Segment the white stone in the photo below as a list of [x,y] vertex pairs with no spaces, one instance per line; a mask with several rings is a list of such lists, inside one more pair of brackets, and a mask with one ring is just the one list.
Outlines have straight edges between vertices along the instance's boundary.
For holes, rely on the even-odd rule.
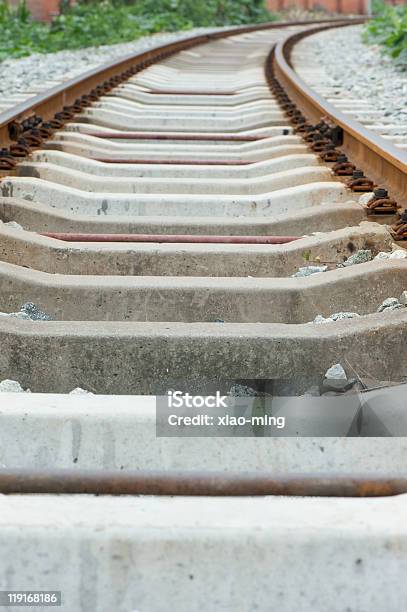
[[367,262],[372,260],[372,254],[371,250],[367,249],[360,249],[355,253],[348,258],[343,264],[340,264],[341,267],[347,267],[349,266]]
[[358,201],[359,203],[360,204],[364,206],[367,205],[374,195],[374,193],[373,192],[369,192],[367,193],[363,193],[360,197]]
[[69,395],[94,395],[93,393],[80,387],[77,387],[70,392]]
[[321,315],[317,315],[314,320],[313,323],[318,324],[334,322],[339,320],[355,318],[361,316],[357,313],[353,312],[337,312],[339,313],[334,313],[327,318],[325,318]]
[[0,382],[0,393],[24,393],[24,389],[23,388],[18,381],[12,380],[10,379],[6,379]]
[[345,371],[341,364],[337,363],[332,366],[326,371],[325,376],[326,379],[343,380],[347,380],[347,376]]
[[3,224],[9,227],[14,229],[23,230],[24,228],[18,223],[14,221],[10,221]]
[[390,311],[398,309],[403,308],[403,304],[396,298],[395,297],[391,297],[384,300],[377,310],[378,313],[386,311]]
[[391,253],[389,258],[392,259],[402,259],[407,258],[407,251],[404,249],[397,249]]
[[390,259],[391,253],[385,252],[380,252],[373,258],[376,260],[386,260]]
[[312,323],[316,324],[320,324],[332,321],[328,318],[326,318],[319,314],[318,314],[312,322]]
[[53,318],[46,313],[40,310],[35,304],[31,303],[27,303],[22,306],[20,311],[17,312],[7,313],[0,312],[0,317],[15,318],[23,320],[35,321],[40,320],[50,320]]
[[290,276],[294,277],[292,278],[299,277],[305,277],[309,276],[313,274],[324,272],[328,270],[328,266],[324,265],[322,266],[312,266],[300,267],[297,272]]
[[23,320],[31,320],[29,316],[26,313],[22,312],[18,312],[6,313],[0,312],[0,317],[13,318],[15,318]]

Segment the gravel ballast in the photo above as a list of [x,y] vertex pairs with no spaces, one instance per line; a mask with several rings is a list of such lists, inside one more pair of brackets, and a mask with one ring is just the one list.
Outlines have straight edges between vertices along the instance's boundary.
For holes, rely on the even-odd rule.
[[111,61],[132,53],[139,53],[158,46],[199,34],[225,28],[196,28],[173,33],[160,33],[138,39],[132,42],[73,50],[60,51],[56,53],[44,54],[37,53],[21,59],[9,59],[0,63],[0,112],[12,106],[21,99],[26,99],[38,93]]
[[331,98],[337,98],[343,100],[355,99],[368,101],[371,109],[381,111],[376,120],[399,125],[398,135],[407,137],[407,72],[396,68],[391,58],[383,54],[380,47],[363,43],[361,35],[364,27],[358,25],[322,32],[303,39],[295,48],[293,55],[294,65],[300,76],[316,89],[323,87],[332,90]]

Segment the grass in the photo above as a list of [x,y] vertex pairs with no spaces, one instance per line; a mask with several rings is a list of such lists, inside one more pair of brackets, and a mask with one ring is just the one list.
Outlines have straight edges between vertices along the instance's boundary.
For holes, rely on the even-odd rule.
[[10,57],[19,58],[35,52],[45,53],[68,49],[76,49],[132,41],[142,36],[163,31],[175,31],[198,27],[233,25],[270,21],[277,18],[265,8],[263,0],[102,0],[81,1],[73,7],[67,8],[48,25],[33,21],[23,1],[17,8],[8,7],[6,0],[0,0],[0,61]]
[[407,4],[396,6],[387,5],[380,1],[374,3],[374,8],[375,18],[366,24],[363,34],[364,42],[381,45],[384,52],[388,54],[394,59],[395,63],[403,69],[407,71]]

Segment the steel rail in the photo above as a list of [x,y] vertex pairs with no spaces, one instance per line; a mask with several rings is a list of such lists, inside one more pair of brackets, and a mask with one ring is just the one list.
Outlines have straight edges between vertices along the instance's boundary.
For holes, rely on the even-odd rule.
[[298,496],[321,497],[386,497],[407,493],[407,475],[383,474],[376,477],[369,474],[326,474],[322,473],[304,474],[272,474],[268,472],[163,471],[128,471],[65,469],[40,470],[36,469],[0,469],[0,494],[75,494],[126,495],[187,496]]
[[316,122],[326,117],[343,130],[343,144],[341,148],[356,165],[364,170],[366,174],[378,184],[387,188],[403,207],[407,206],[407,153],[388,142],[383,138],[354,119],[344,114],[333,105],[318,94],[297,75],[290,62],[291,52],[295,44],[307,36],[335,27],[344,27],[351,24],[343,23],[341,24],[325,24],[288,36],[276,46],[273,60],[274,74],[292,100],[311,122]]
[[232,134],[228,135],[216,133],[198,132],[193,133],[189,132],[126,132],[122,131],[104,132],[81,131],[81,134],[109,140],[132,140],[185,141],[209,141],[211,142],[215,140],[219,142],[256,142],[264,139],[264,136],[238,135]]
[[130,159],[112,158],[105,158],[91,157],[93,160],[108,164],[157,165],[173,165],[216,166],[248,166],[253,165],[257,162],[249,161],[240,161],[224,159],[220,160],[200,159],[199,160],[182,158],[176,159],[177,158],[167,159],[169,158],[157,159],[129,158]]
[[[231,36],[263,30],[290,27],[297,25],[310,25],[314,23],[342,23],[343,19],[337,20],[319,20],[315,22],[306,21],[290,22],[277,22],[230,28],[218,31],[197,35],[156,47],[140,53],[130,54],[84,73],[79,76],[45,91],[17,105],[13,108],[0,113],[0,142],[3,147],[9,145],[15,140],[15,136],[11,137],[13,133],[13,126],[36,114],[46,121],[52,118],[56,112],[62,111],[63,107],[71,105],[77,100],[105,82],[123,72],[136,69],[140,70],[175,53],[191,47]],[[352,23],[361,20],[357,19],[347,19]]]
[[285,244],[300,239],[302,236],[277,236],[261,235],[257,236],[243,235],[234,236],[222,235],[198,235],[176,234],[101,234],[79,233],[53,232],[41,232],[40,235],[58,240],[72,242],[111,242],[144,243],[146,242],[167,243],[228,244]]

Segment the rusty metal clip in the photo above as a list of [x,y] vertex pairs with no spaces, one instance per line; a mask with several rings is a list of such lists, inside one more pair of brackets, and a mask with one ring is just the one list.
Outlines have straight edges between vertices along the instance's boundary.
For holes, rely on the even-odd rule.
[[110,82],[106,81],[100,86],[101,88],[103,93],[109,93],[107,92],[111,91],[112,87],[109,83]]
[[335,175],[342,176],[353,176],[354,169],[356,171],[356,166],[350,162],[345,154],[342,153],[338,156],[337,161],[332,168]]
[[293,107],[285,111],[287,116],[290,117],[292,117],[296,115],[300,112],[294,104]]
[[353,191],[358,192],[366,192],[373,191],[374,187],[374,182],[366,177],[365,178],[364,173],[361,169],[357,169],[353,171],[352,178],[347,182],[347,186]]
[[62,113],[58,113],[55,113],[54,118],[49,122],[53,130],[54,129],[61,129],[64,125],[64,121],[62,117]]
[[329,144],[324,147],[324,148],[319,154],[320,159],[321,159],[327,163],[332,162],[336,162],[340,154],[340,152],[335,149],[335,145],[333,144]]
[[296,133],[304,134],[304,135],[308,133],[309,129],[311,126],[307,123],[305,119],[297,123],[297,125],[293,128],[293,132]]
[[291,116],[290,121],[293,125],[296,125],[305,123],[305,118],[301,113],[300,111],[297,111]]
[[76,99],[70,108],[74,113],[80,113],[83,108],[83,103],[81,99]]
[[44,122],[42,125],[38,126],[38,130],[42,138],[45,139],[49,138],[52,134],[53,130],[52,126],[50,122]]
[[28,145],[28,144],[25,138],[19,138],[19,139],[16,144],[11,145],[10,147],[10,151],[13,157],[21,158],[25,157],[31,153],[31,149]]
[[315,152],[322,152],[326,146],[332,144],[332,142],[328,138],[324,138],[317,134],[318,135],[314,135],[312,142],[310,144],[310,148]]
[[392,214],[397,213],[398,207],[397,202],[393,199],[389,199],[387,190],[383,188],[378,188],[374,190],[374,194],[373,196],[366,205],[367,213],[368,215],[383,214]]
[[17,163],[10,152],[7,148],[4,148],[0,149],[0,170],[13,170],[15,167]]
[[43,141],[43,138],[41,134],[40,130],[35,128],[36,129],[31,129],[28,133],[24,133],[24,137],[28,146],[33,147],[37,147],[41,145]]
[[91,95],[90,94],[88,95],[83,95],[81,98],[82,109],[83,108],[90,107],[93,100],[92,99]]
[[97,89],[92,89],[88,95],[86,97],[89,102],[93,102],[98,100],[99,96]]
[[62,120],[66,121],[72,119],[74,116],[74,110],[72,106],[64,106],[63,109],[63,111],[59,113],[61,117]]
[[404,210],[398,222],[391,226],[390,229],[393,238],[397,241],[407,240],[407,210]]
[[313,143],[315,139],[316,136],[321,137],[321,135],[311,124],[306,130],[304,134],[303,139],[308,143]]

